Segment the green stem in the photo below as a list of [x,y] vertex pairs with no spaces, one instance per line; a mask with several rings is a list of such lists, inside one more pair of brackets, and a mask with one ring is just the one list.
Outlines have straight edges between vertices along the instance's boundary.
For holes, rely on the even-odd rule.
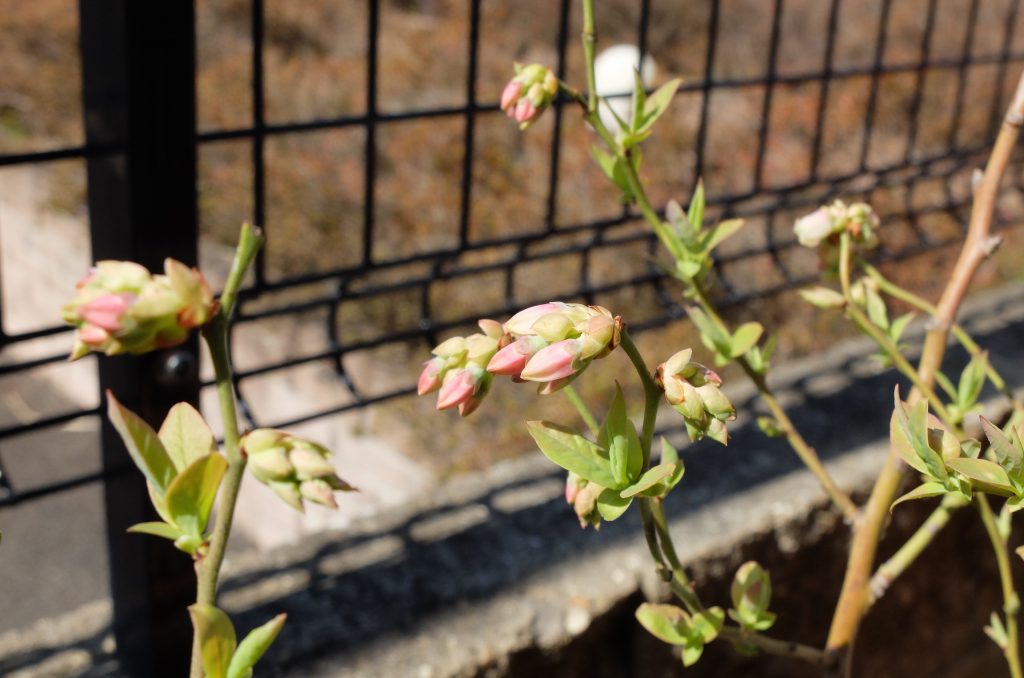
[[719,637],[723,639],[739,645],[753,646],[766,653],[800,660],[822,668],[828,668],[832,663],[831,657],[821,649],[794,642],[775,639],[758,633],[728,626],[724,626],[719,632]]
[[895,554],[879,567],[871,579],[869,589],[869,596],[866,602],[867,609],[882,597],[894,580],[900,576],[917,558],[947,524],[954,510],[968,503],[959,496],[950,494],[945,496],[940,504],[916,531],[899,549]]
[[[197,603],[215,605],[219,574],[230,533],[235,506],[246,463],[239,449],[239,433],[231,363],[227,335],[228,324],[236,303],[238,293],[245,275],[263,241],[260,231],[246,224],[242,228],[239,244],[220,301],[220,312],[202,331],[208,346],[215,374],[215,380],[223,427],[224,445],[228,466],[221,488],[215,525],[209,541],[208,550],[197,565]],[[194,634],[190,677],[202,678],[203,670],[197,630]]]
[[651,453],[651,446],[661,394],[661,389],[657,386],[651,373],[628,332],[624,329],[621,335],[621,346],[631,361],[644,387],[645,403],[641,436],[641,444],[643,455],[643,470],[646,470],[649,464]]
[[894,366],[905,376],[909,379],[928,401],[930,407],[949,429],[960,438],[964,437],[961,429],[933,388],[919,375],[917,371],[906,359],[891,338],[873,323],[859,306],[848,298],[846,310],[848,315],[863,333],[870,337],[878,346],[892,361]]
[[1022,670],[1020,661],[1018,617],[1020,601],[1015,589],[1006,542],[999,534],[997,523],[986,496],[982,493],[976,493],[976,503],[982,520],[996,556],[1004,602],[1003,610],[1006,617],[1007,645],[1003,650],[1012,678],[1022,678]]
[[583,27],[581,36],[584,53],[588,93],[587,104],[587,114],[597,114],[598,100],[596,89],[596,80],[594,67],[596,43],[596,35],[593,5],[593,0],[583,0]]
[[[875,267],[866,262],[860,262],[866,273],[877,282],[881,290],[892,297],[900,300],[933,317],[937,312],[937,308],[925,299],[903,288],[889,280]],[[1017,400],[1013,391],[994,367],[986,361],[986,376],[996,389],[1009,400],[1013,403],[1014,409],[1024,409],[1024,405]],[[955,338],[972,357],[977,357],[983,353],[983,349],[979,346],[961,325],[954,323],[950,329]]]
[[[853,524],[859,516],[859,510],[850,498],[835,482],[828,473],[813,447],[804,439],[768,384],[765,375],[755,369],[745,357],[739,357],[737,362],[754,385],[786,438],[790,446],[808,469],[814,475],[833,503],[842,511],[847,522]],[[696,281],[692,281],[690,286],[694,296],[705,313],[723,332],[729,333],[728,329],[711,302],[701,285]]]
[[570,384],[562,388],[562,391],[574,406],[592,434],[596,436],[599,434],[600,426],[587,406],[576,391]]
[[840,237],[840,253],[839,266],[840,282],[843,295],[847,300],[852,298],[851,286],[850,263],[850,253],[851,245],[849,232],[844,230]]

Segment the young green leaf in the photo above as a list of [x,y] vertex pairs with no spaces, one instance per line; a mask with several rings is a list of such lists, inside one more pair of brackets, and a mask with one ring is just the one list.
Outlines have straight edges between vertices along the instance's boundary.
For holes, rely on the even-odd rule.
[[174,465],[155,431],[140,417],[121,405],[111,391],[107,389],[108,409],[108,417],[122,439],[133,461],[159,496],[163,496],[176,473]]
[[891,324],[888,331],[890,337],[894,343],[898,344],[908,324],[912,321],[915,316],[914,312],[908,312],[896,318]]
[[966,412],[976,404],[985,382],[988,360],[986,352],[981,352],[972,358],[961,374],[958,385],[956,401],[961,411]]
[[719,223],[708,231],[702,242],[702,250],[706,253],[710,253],[720,244],[738,232],[744,227],[745,223],[744,219],[729,219]]
[[999,466],[1003,468],[1010,477],[1019,481],[1024,480],[1024,455],[1003,433],[1000,429],[983,417],[979,417],[985,434],[990,443],[991,449]]
[[633,484],[624,489],[620,492],[620,496],[624,498],[630,498],[660,484],[664,489],[663,481],[671,477],[675,472],[677,468],[676,464],[664,462],[649,469]]
[[886,331],[889,329],[889,321],[886,306],[880,295],[872,288],[865,285],[866,310],[869,318],[873,324]]
[[186,402],[181,402],[172,407],[159,429],[158,436],[164,446],[176,469],[180,471],[199,458],[207,455],[216,450],[215,438],[207,423],[196,409]]
[[943,483],[935,481],[930,481],[922,484],[896,499],[889,508],[890,514],[898,504],[908,501],[938,496],[946,494],[948,490]]
[[664,642],[674,645],[681,645],[687,642],[687,637],[690,625],[688,615],[681,609],[673,605],[662,604],[642,603],[636,611],[635,616],[642,626],[653,635]]
[[621,516],[628,508],[632,501],[632,497],[622,497],[617,490],[611,489],[606,489],[598,496],[596,504],[598,511],[602,519],[610,522],[615,520]]
[[236,648],[236,636],[232,623],[225,613],[212,605],[195,603],[188,608],[194,627],[197,631],[202,654],[204,670],[207,678],[227,678],[228,667]]
[[743,324],[736,330],[731,339],[730,351],[729,356],[735,359],[743,356],[754,347],[761,336],[763,332],[763,327],[758,322],[748,322]]
[[621,487],[633,482],[640,474],[643,464],[643,454],[641,444],[634,425],[627,417],[623,393],[620,386],[616,382],[616,391],[606,419],[599,433],[598,445],[608,451],[608,457],[613,475]]
[[168,539],[173,541],[178,539],[183,533],[181,529],[163,522],[144,522],[133,525],[127,529],[128,533],[141,533]]
[[905,411],[905,406],[899,398],[899,391],[897,386],[895,393],[894,417],[902,434],[911,445],[915,456],[924,464],[923,470],[919,465],[910,464],[936,480],[945,481],[948,476],[941,457],[927,445],[927,401],[921,399],[914,405],[909,414]]
[[210,454],[195,461],[183,470],[174,480],[168,488],[166,495],[167,507],[176,525],[189,535],[201,536],[205,530],[219,486],[227,467],[227,461],[218,453]]
[[611,470],[610,463],[602,454],[598,446],[572,430],[547,421],[529,421],[526,426],[543,454],[559,466],[589,481],[608,488],[614,488],[617,484]]
[[1003,649],[1007,648],[1009,636],[1001,619],[996,612],[992,612],[990,618],[990,624],[984,627],[984,632],[999,648]]
[[658,119],[668,108],[672,100],[683,81],[677,78],[670,81],[660,87],[648,97],[646,97],[643,107],[642,121],[637,130],[643,132],[650,130]]
[[630,121],[630,132],[639,132],[643,122],[644,114],[644,109],[647,97],[646,93],[646,89],[638,69],[633,68],[634,86],[632,96],[632,115]]
[[623,200],[628,201],[632,199],[632,193],[623,167],[620,160],[594,144],[591,148],[591,153],[602,172],[619,188],[623,195]]
[[1017,493],[1004,469],[996,463],[983,459],[957,458],[946,461],[947,466],[971,481],[972,486],[982,491],[1002,496],[1011,496]]
[[687,214],[689,222],[698,233],[702,230],[705,206],[705,198],[703,184],[702,180],[698,180],[697,185],[691,198]]
[[669,463],[674,465],[674,470],[672,474],[665,482],[667,490],[670,490],[680,482],[685,473],[685,466],[676,449],[668,441],[664,436],[661,439],[662,444],[661,463]]
[[281,613],[266,623],[252,630],[238,645],[237,649],[231,659],[227,672],[227,678],[247,678],[252,675],[252,668],[263,655],[277,637],[287,618],[287,614]]
[[724,355],[729,355],[731,350],[731,338],[726,334],[697,306],[687,306],[686,310],[691,320],[699,331],[702,342],[710,349]]

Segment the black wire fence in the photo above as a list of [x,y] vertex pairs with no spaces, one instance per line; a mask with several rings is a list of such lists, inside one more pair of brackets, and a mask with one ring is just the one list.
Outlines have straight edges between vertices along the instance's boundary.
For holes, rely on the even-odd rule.
[[[241,217],[263,226],[268,239],[235,321],[235,337],[271,322],[319,317],[323,340],[317,347],[246,360],[236,376],[249,425],[285,427],[411,394],[417,367],[384,381],[360,371],[370,355],[422,355],[450,331],[556,297],[614,306],[626,299],[637,327],[659,326],[683,316],[678,295],[652,260],[656,243],[633,209],[618,202],[586,157],[591,138],[572,102],[563,102],[522,135],[498,110],[497,97],[515,59],[544,60],[563,77],[582,84],[577,2],[458,1],[285,3],[249,0],[222,5],[79,0],[82,143],[2,153],[0,171],[76,160],[85,166],[92,258],[134,259],[156,269],[165,255],[195,262],[200,242],[228,244]],[[763,2],[646,0],[610,3],[599,19],[600,43],[631,42],[657,60],[662,77],[679,73],[687,78],[643,164],[653,199],[686,201],[698,177],[704,178],[713,217],[744,216],[750,225],[718,254],[715,279],[722,304],[740,304],[798,286],[817,276],[815,256],[795,245],[793,217],[834,198],[868,200],[883,216],[881,260],[904,259],[959,240],[970,205],[971,173],[984,159],[1024,60],[1024,30],[1017,0],[767,0]],[[189,568],[158,541],[124,537],[124,528],[147,516],[146,496],[110,428],[100,423],[100,389],[113,388],[125,404],[157,422],[171,402],[200,400],[199,348],[192,344],[160,355],[85,363],[100,374],[94,403],[13,419],[0,428],[0,530],[8,510],[84,486],[103,485],[118,655],[134,675],[181,673],[178,650],[189,636],[179,612],[188,597]],[[38,309],[41,324],[12,332],[7,314],[0,316],[0,375],[14,392],[41,369],[60,376],[71,334],[53,322],[57,309]],[[247,397],[250,383],[326,363],[348,391],[339,402],[286,413],[263,411]],[[84,422],[102,435],[102,452],[93,468],[21,478],[16,469],[32,447]],[[1020,167],[1016,164],[999,208],[1002,225],[1019,220]],[[319,101],[326,90],[341,100]]]

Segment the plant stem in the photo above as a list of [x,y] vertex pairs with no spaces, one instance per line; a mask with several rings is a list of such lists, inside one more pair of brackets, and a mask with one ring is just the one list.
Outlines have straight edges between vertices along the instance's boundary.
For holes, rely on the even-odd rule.
[[[816,452],[803,437],[782,406],[768,384],[764,374],[755,370],[745,357],[739,357],[737,362],[754,385],[795,453],[816,478],[831,500],[842,512],[848,523],[853,523],[859,515],[859,510],[850,498],[835,482],[828,473]],[[697,301],[708,317],[727,334],[728,330],[701,285],[696,281],[691,281],[691,288]]]
[[[932,386],[946,349],[947,332],[961,303],[971,279],[991,247],[989,235],[998,187],[1018,138],[1021,124],[1024,120],[1024,78],[1022,76],[981,180],[975,193],[967,238],[951,277],[937,307],[934,326],[927,335],[918,371],[921,382]],[[830,630],[826,649],[836,653],[845,653],[847,657],[866,607],[869,576],[888,510],[899,489],[902,470],[897,454],[890,450],[867,503],[861,519],[855,527],[846,573]],[[919,397],[913,391],[907,400]]]
[[996,556],[1004,602],[1003,609],[1006,619],[1007,643],[1003,650],[1012,678],[1022,678],[1022,671],[1020,662],[1018,616],[1021,602],[1015,590],[1006,541],[1000,536],[995,517],[984,493],[976,493],[976,503],[982,520]]
[[737,644],[753,646],[769,654],[797,659],[822,668],[830,667],[831,659],[823,650],[814,647],[794,642],[779,640],[756,633],[738,628],[723,626],[719,633],[719,637]]
[[570,385],[566,385],[561,390],[576,409],[592,434],[596,436],[599,434],[600,427],[590,410],[573,387]]
[[[866,262],[859,263],[868,275],[878,283],[880,289],[887,294],[897,299],[904,301],[917,309],[932,316],[936,314],[937,310],[935,306],[921,297],[887,279],[878,269]],[[990,363],[986,362],[986,376],[996,389],[1012,403],[1015,409],[1021,409],[1024,405],[1017,400],[1013,391],[995,368]],[[950,328],[951,333],[972,358],[980,356],[984,351],[973,339],[961,325],[953,323]]]
[[598,99],[596,89],[596,82],[594,66],[596,42],[596,34],[594,17],[593,0],[583,0],[583,27],[581,36],[585,60],[585,67],[587,82],[587,113],[596,115],[598,107]]
[[[235,506],[246,463],[239,449],[239,434],[231,363],[227,337],[227,328],[237,300],[237,295],[245,275],[263,242],[260,230],[245,224],[242,229],[239,244],[220,301],[220,311],[202,332],[207,343],[215,373],[215,380],[223,427],[225,453],[228,463],[219,498],[217,517],[206,554],[197,565],[197,603],[215,605],[219,574],[230,533]],[[190,677],[202,678],[203,670],[198,631],[194,635]]]
[[905,543],[900,547],[896,553],[880,566],[870,580],[869,591],[866,607],[870,607],[882,597],[889,587],[917,558],[947,524],[954,510],[968,503],[958,496],[949,494],[945,496],[939,505]]

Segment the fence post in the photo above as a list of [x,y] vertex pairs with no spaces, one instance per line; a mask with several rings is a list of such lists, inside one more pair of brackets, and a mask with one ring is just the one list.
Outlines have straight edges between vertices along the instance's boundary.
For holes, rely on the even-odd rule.
[[[194,265],[197,253],[195,66],[194,1],[142,2],[135,0],[79,0],[84,125],[87,145],[114,147],[114,153],[90,154],[87,161],[89,213],[93,259],[130,259],[159,270],[166,255]],[[117,654],[123,671],[131,676],[154,677],[187,675],[191,632],[186,607],[194,598],[194,577],[190,560],[165,540],[124,532],[129,525],[154,518],[140,473],[115,473],[129,460],[122,444],[108,422],[104,421],[102,435],[104,469],[114,472],[105,481],[106,523]],[[99,360],[101,389],[111,389],[123,403],[156,427],[173,402],[198,400],[197,341],[154,355]]]

